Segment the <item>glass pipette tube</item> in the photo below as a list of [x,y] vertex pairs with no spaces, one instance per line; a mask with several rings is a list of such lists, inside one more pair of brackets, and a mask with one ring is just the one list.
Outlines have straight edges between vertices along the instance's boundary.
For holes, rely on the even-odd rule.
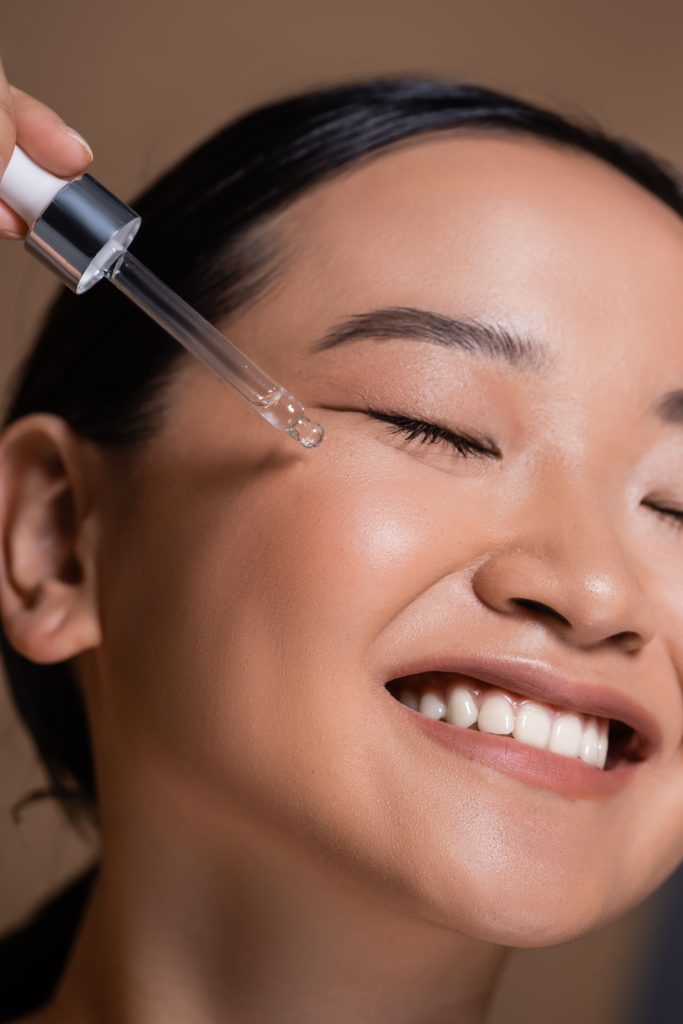
[[303,405],[283,387],[273,380],[209,322],[167,286],[126,250],[104,272],[106,277],[124,294],[201,361],[230,385],[258,411],[269,423],[288,434],[306,448],[317,447],[324,437],[324,428],[307,418]]
[[19,214],[29,226],[24,245],[78,295],[105,277],[142,310],[251,404],[270,424],[287,433],[305,448],[317,447],[325,436],[323,427],[309,420],[301,403],[282,386],[278,384],[205,319],[127,251],[143,219],[87,173],[71,180],[58,178],[35,163],[19,146],[15,146],[9,162],[0,178],[0,198]]

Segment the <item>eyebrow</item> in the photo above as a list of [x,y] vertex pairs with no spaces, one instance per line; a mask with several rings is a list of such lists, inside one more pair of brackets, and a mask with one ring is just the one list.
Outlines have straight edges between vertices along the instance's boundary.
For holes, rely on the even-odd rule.
[[[550,351],[534,339],[519,334],[494,321],[486,321],[476,318],[455,318],[444,314],[418,308],[401,306],[383,308],[350,316],[329,329],[311,348],[312,353],[326,350],[356,340],[373,340],[378,341],[402,338],[428,342],[507,364],[513,368],[535,372],[546,370],[553,362]],[[665,423],[683,427],[683,389],[674,389],[659,397],[651,406],[650,412]]]
[[383,308],[353,315],[332,327],[311,347],[313,353],[329,349],[348,342],[362,339],[379,341],[401,338],[428,342],[506,364],[516,369],[535,372],[546,369],[551,363],[549,350],[530,338],[516,333],[498,323],[474,318],[455,318],[444,314],[418,308],[401,306]]

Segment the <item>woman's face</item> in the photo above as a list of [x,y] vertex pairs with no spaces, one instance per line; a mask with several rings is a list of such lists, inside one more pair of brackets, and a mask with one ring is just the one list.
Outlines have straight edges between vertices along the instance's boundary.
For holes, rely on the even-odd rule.
[[[652,507],[683,510],[683,428],[649,411],[662,394],[683,385],[683,223],[666,205],[596,158],[526,138],[453,135],[423,139],[357,165],[302,197],[271,224],[283,260],[280,276],[263,297],[223,327],[230,338],[298,398],[327,431],[321,447],[306,451],[272,428],[201,364],[190,360],[171,386],[172,417],[145,452],[113,474],[103,495],[98,587],[104,637],[89,695],[105,803],[109,788],[153,808],[152,792],[178,801],[178,834],[218,823],[236,819],[314,855],[327,871],[398,907],[487,941],[528,947],[562,942],[614,918],[648,895],[683,860],[683,522]],[[383,685],[412,663],[480,657],[532,662],[641,705],[655,723],[655,749],[618,792],[571,792],[472,757],[434,741]],[[415,337],[416,327],[394,323],[383,338],[358,337],[315,351],[320,340],[347,318],[396,306],[490,323],[544,350],[533,366]],[[444,440],[429,445],[396,433],[367,409],[433,422],[496,446],[499,455],[460,454]]]

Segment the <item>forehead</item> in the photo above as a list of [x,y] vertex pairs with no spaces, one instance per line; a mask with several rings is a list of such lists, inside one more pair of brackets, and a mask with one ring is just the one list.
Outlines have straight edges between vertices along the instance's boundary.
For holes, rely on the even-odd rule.
[[[250,338],[273,367],[293,354],[307,358],[312,341],[326,332],[331,324],[352,314],[387,306],[414,306],[453,315],[499,319],[514,330],[539,337],[561,354],[613,364],[629,355],[631,375],[634,361],[677,359],[680,374],[683,330],[683,220],[657,198],[614,168],[589,154],[529,137],[469,133],[418,138],[357,163],[307,192],[282,214],[277,227],[286,255],[279,287],[250,317]],[[312,358],[350,358],[341,350]]]

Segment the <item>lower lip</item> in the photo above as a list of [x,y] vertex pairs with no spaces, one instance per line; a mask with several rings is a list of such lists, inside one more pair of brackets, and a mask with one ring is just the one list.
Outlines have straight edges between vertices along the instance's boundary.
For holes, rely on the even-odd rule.
[[572,799],[608,799],[623,791],[633,778],[641,762],[622,761],[611,770],[600,769],[583,761],[531,746],[508,736],[487,733],[459,727],[427,717],[401,703],[387,692],[387,696],[405,717],[405,721],[418,729],[427,737],[451,752],[490,766],[530,786],[552,790]]

